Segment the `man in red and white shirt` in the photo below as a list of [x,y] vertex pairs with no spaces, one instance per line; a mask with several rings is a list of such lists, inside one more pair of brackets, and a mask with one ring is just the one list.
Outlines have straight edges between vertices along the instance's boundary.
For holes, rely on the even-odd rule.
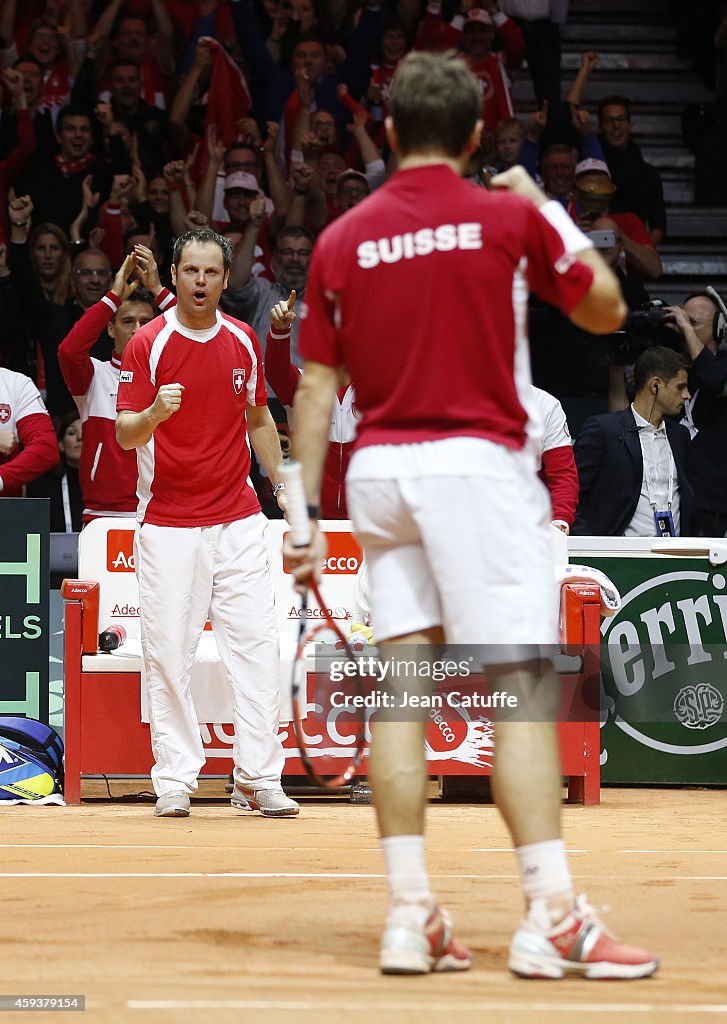
[[[331,416],[329,435],[329,446],[324,466],[321,487],[321,514],[323,519],[348,519],[345,490],[345,479],[356,435],[358,416],[355,403],[355,393],[349,382],[345,383],[337,392]],[[283,405],[288,409],[289,421],[293,429],[291,406],[301,377],[301,370],[291,360],[291,327],[296,318],[294,307],[297,291],[292,290],[287,300],[282,299],[273,306],[270,312],[271,325],[267,335],[264,364],[266,379]]]
[[49,415],[38,390],[28,376],[0,367],[0,497],[22,497],[24,486],[54,469],[59,461],[58,441]]
[[[152,320],[158,311],[151,295],[136,292],[138,282],[128,283],[136,264],[136,256],[130,253],[117,273],[111,289],[102,299],[90,306],[58,347],[58,360],[65,382],[75,401],[83,426],[84,443],[79,468],[79,475],[84,502],[84,523],[98,516],[134,517],[136,513],[137,460],[135,452],[122,450],[116,439],[116,404],[122,355],[135,331]],[[110,361],[91,357],[91,350],[105,328],[114,344]],[[167,304],[174,299],[166,292]]]
[[266,522],[249,478],[251,461],[248,438],[277,493],[281,450],[275,424],[268,410],[259,341],[248,326],[220,312],[217,306],[229,275],[232,253],[229,241],[208,228],[181,235],[175,243],[172,272],[178,303],[134,334],[123,355],[118,396],[117,438],[122,448],[137,450],[139,478],[135,561],[139,584],[141,633],[154,761],[152,777],[157,795],[156,816],[186,816],[205,757],[190,689],[191,665],[208,615],[232,689],[235,732],[233,805],[258,809],[267,816],[297,815],[299,806],[285,795],[279,782],[285,758],[277,732],[280,712],[278,631],[264,533]]
[[[330,413],[343,366],[349,373],[362,417],[347,479],[348,510],[367,559],[372,602],[372,624],[393,691],[384,694],[398,710],[377,712],[368,764],[389,883],[390,907],[379,960],[384,974],[468,969],[472,957],[452,936],[451,922],[431,893],[424,857],[423,825],[427,772],[423,742],[432,704],[406,700],[430,695],[426,669],[418,680],[396,666],[436,644],[465,644],[476,671],[485,666],[490,686],[529,713],[496,723],[494,791],[514,841],[528,913],[510,944],[510,969],[526,977],[559,977],[574,971],[589,977],[637,977],[652,973],[659,963],[651,953],[626,947],[610,937],[583,899],[576,901],[560,829],[561,774],[556,723],[558,680],[548,659],[558,633],[548,502],[526,434],[529,375],[526,326],[529,287],[592,333],[610,333],[619,327],[626,311],[614,276],[558,203],[551,203],[519,166],[493,178],[498,195],[461,181],[469,156],[480,143],[479,85],[465,65],[444,55],[417,53],[404,58],[394,81],[387,132],[400,169],[385,185],[322,232],[314,249],[300,340],[305,363],[295,402],[294,457],[301,459],[311,517],[315,516]],[[300,582],[319,576],[326,545],[314,520],[312,543],[302,550],[286,543],[286,556]],[[457,333],[451,331],[451,309],[459,315]]]
[[[511,83],[508,72],[516,72],[522,64],[525,53],[525,45],[520,31],[513,21],[501,12],[491,14],[482,7],[471,7],[465,19],[458,13],[448,25],[441,21],[441,5],[438,0],[428,3],[417,39],[417,50],[439,50],[460,47],[470,69],[478,80],[482,99],[482,116],[487,132],[493,132],[501,120],[514,116],[511,92]],[[501,47],[495,52],[492,48],[497,34]]]
[[567,534],[574,523],[579,494],[579,481],[571,437],[565,413],[559,400],[542,389],[533,386],[531,391],[540,451],[540,467],[539,474],[549,492],[552,509],[552,524]]

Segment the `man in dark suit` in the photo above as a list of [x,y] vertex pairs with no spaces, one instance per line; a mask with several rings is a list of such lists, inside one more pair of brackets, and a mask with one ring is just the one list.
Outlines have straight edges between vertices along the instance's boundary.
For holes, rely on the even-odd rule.
[[688,478],[689,431],[671,418],[680,416],[689,397],[686,362],[680,354],[668,348],[654,346],[641,353],[634,366],[635,399],[626,410],[593,417],[586,421],[576,442],[574,452],[579,475],[580,498],[573,535],[640,536],[688,535],[694,492]]

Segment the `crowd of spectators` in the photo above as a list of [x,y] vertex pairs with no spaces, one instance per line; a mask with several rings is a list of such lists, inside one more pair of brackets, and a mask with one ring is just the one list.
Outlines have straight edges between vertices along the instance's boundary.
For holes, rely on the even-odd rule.
[[[521,162],[599,246],[619,277],[629,308],[640,309],[661,273],[659,246],[668,231],[661,179],[634,141],[630,97],[614,94],[588,105],[588,83],[600,56],[588,50],[565,97],[561,97],[560,26],[567,17],[568,0],[356,0],[2,0],[0,7],[1,114],[0,142],[0,368],[27,375],[43,396],[55,423],[65,460],[52,472],[77,494],[76,469],[62,445],[70,415],[88,435],[89,403],[85,384],[119,362],[117,313],[127,297],[118,275],[129,252],[145,253],[135,266],[158,268],[157,286],[140,301],[147,316],[169,297],[172,240],[189,228],[210,224],[229,237],[235,255],[223,309],[252,325],[265,349],[272,307],[295,293],[292,309],[301,309],[314,239],[325,226],[383,184],[393,168],[384,126],[391,83],[399,62],[410,48],[460,51],[481,84],[485,131],[466,175],[477,186],[487,187],[492,174]],[[548,306],[534,304],[530,318],[534,383],[561,398],[582,394],[622,399],[623,373],[610,368],[601,340],[585,335]],[[269,383],[272,408],[284,437],[298,367],[296,317],[282,370],[277,346]],[[97,494],[98,450],[82,459],[80,486],[92,489],[92,511],[130,512],[128,501]],[[530,116],[513,105],[513,81],[531,81]],[[0,450],[0,478],[24,445],[18,434]],[[355,407],[353,399],[337,443],[351,444]],[[63,352],[82,352],[86,368],[81,372]],[[717,4],[717,49],[727,35]],[[343,493],[336,492],[333,513],[345,516]],[[78,520],[66,510],[63,529]],[[35,479],[29,467],[20,487]]]

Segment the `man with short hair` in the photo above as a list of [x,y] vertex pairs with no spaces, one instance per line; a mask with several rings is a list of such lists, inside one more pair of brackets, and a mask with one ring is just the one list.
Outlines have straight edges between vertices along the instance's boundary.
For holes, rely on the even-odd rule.
[[350,112],[339,99],[337,91],[340,84],[345,83],[351,95],[358,98],[365,92],[371,73],[371,64],[377,43],[381,16],[381,9],[368,4],[361,7],[355,30],[351,37],[345,61],[333,73],[329,72],[325,41],[318,33],[311,31],[301,32],[294,46],[291,69],[280,68],[271,58],[251,0],[231,0],[230,7],[238,42],[251,72],[256,103],[261,121],[285,119],[285,134],[289,145],[293,137],[294,127],[300,114],[300,104],[296,89],[297,79],[303,74],[312,88],[315,109],[323,108],[333,113],[336,121],[339,145],[347,143],[345,125],[350,119]]
[[[625,310],[614,278],[586,238],[519,167],[494,178],[495,194],[461,181],[469,156],[479,144],[481,100],[478,82],[461,60],[420,52],[404,58],[394,81],[387,132],[400,169],[384,186],[321,233],[312,260],[301,343],[305,364],[294,406],[293,456],[302,462],[313,540],[306,549],[285,545],[286,558],[302,588],[319,575],[326,544],[318,526],[319,489],[331,411],[344,368],[350,375],[361,420],[347,479],[348,509],[366,556],[372,600],[372,623],[384,664],[395,666],[415,647],[421,678],[391,678],[384,696],[394,701],[376,713],[368,765],[389,883],[390,906],[380,953],[381,972],[392,974],[468,969],[472,957],[453,937],[450,918],[435,902],[425,865],[423,829],[428,774],[424,748],[428,714],[427,654],[441,644],[464,644],[495,690],[506,692],[530,710],[526,721],[496,721],[494,792],[515,844],[528,910],[511,943],[509,966],[519,976],[556,978],[573,971],[588,977],[639,977],[655,971],[657,959],[612,939],[583,899],[576,900],[560,830],[561,776],[555,715],[559,683],[546,653],[557,640],[558,597],[554,578],[547,494],[539,480],[528,431],[529,379],[525,315],[529,287],[564,310],[577,324],[604,335],[620,327]],[[451,333],[452,305],[468,309],[468,329]],[[426,703],[406,702],[411,692]]]
[[[259,224],[263,214],[262,203],[256,201],[252,208],[252,216],[232,265],[229,286],[222,302],[223,309],[250,324],[260,340],[267,337],[271,309],[276,303],[287,299],[293,289],[297,294],[295,310],[298,315],[305,292],[313,244],[310,233],[302,227],[284,228],[278,236],[271,265],[274,277],[273,282],[251,274],[253,248]],[[292,324],[291,345],[291,357],[294,364],[300,366],[301,360],[298,354],[298,319]]]
[[511,93],[510,73],[516,72],[522,64],[526,52],[522,35],[517,25],[490,0],[485,0],[483,6],[473,6],[464,14],[456,14],[449,24],[443,24],[441,3],[429,3],[416,40],[416,48],[423,50],[440,50],[458,46],[480,85],[482,100],[482,116],[488,133],[494,131],[499,121],[514,115]]
[[219,300],[227,284],[232,257],[229,241],[209,228],[187,232],[176,240],[172,268],[178,303],[134,334],[123,354],[117,405],[116,436],[124,450],[136,449],[139,474],[135,563],[139,586],[141,633],[153,752],[152,778],[157,796],[156,817],[187,816],[205,756],[191,693],[191,667],[208,613],[232,690],[235,733],[233,806],[257,809],[269,817],[297,815],[299,806],[282,791],[280,780],[285,758],[278,734],[280,707],[278,630],[264,534],[266,521],[250,481],[250,444],[279,493],[278,469],[282,459],[277,429],[268,409],[259,342],[250,327],[218,311]]
[[576,440],[574,451],[580,483],[580,498],[572,534],[590,536],[688,536],[694,493],[689,478],[689,432],[673,419],[680,417],[689,398],[687,363],[677,351],[660,346],[651,346],[640,355],[634,365],[635,398],[630,408],[589,418],[584,424]]
[[665,312],[673,318],[673,325],[683,337],[685,353],[691,362],[689,373],[689,388],[691,396],[686,405],[682,424],[688,428],[691,436],[689,471],[695,494],[694,507],[691,523],[691,533],[696,536],[723,537],[727,534],[727,462],[724,456],[727,444],[727,317],[721,296],[709,287],[705,291],[691,294],[680,307],[667,307]]
[[141,69],[138,63],[129,59],[119,59],[112,64],[109,72],[110,92],[110,100],[114,119],[125,125],[136,137],[140,159],[142,166],[148,169],[158,168],[164,164],[167,158],[167,128],[168,116],[166,110],[148,103],[143,99]]
[[349,168],[340,175],[337,182],[336,203],[338,210],[342,213],[353,208],[370,194],[371,190],[366,175],[359,171]]
[[546,148],[541,161],[541,172],[545,191],[548,196],[559,201],[566,209],[572,198],[575,180],[575,171],[577,164],[577,152],[573,147],[563,143],[555,143]]
[[37,60],[29,55],[24,55],[15,62],[13,70],[21,76],[25,101],[24,107],[14,103],[12,110],[4,110],[0,122],[0,158],[4,159],[12,154],[18,146],[21,134],[25,134],[25,127],[23,123],[26,119],[31,121],[36,143],[36,152],[44,154],[46,159],[51,159],[57,148],[53,116],[57,112],[41,104],[44,83],[43,68]]
[[47,154],[41,153],[34,158],[23,173],[16,191],[27,193],[33,198],[37,222],[49,221],[56,224],[69,234],[71,225],[83,206],[83,182],[90,175],[92,179],[92,191],[99,193],[102,201],[108,197],[114,174],[127,174],[130,168],[129,157],[119,137],[113,134],[109,141],[110,160],[97,156],[93,151],[92,119],[85,108],[66,106],[58,114],[56,133],[59,149],[52,161],[48,161]]
[[[138,503],[136,489],[138,472],[135,452],[121,450],[115,435],[116,401],[122,355],[135,331],[153,319],[158,313],[152,294],[137,291],[139,282],[130,280],[137,264],[136,256],[131,254],[126,257],[109,290],[97,301],[90,305],[58,347],[58,360],[65,382],[75,401],[83,427],[84,442],[79,469],[79,476],[84,502],[84,523],[100,516],[134,517]],[[114,342],[110,360],[92,358],[91,352],[98,338],[105,329]]]
[[640,149],[632,138],[631,103],[625,96],[609,95],[600,100],[598,111],[599,137],[612,179],[618,190],[611,208],[614,213],[632,213],[640,217],[649,230],[654,245],[658,245],[664,238],[667,228],[667,221],[661,176],[657,169],[645,161]]
[[153,34],[145,18],[133,13],[121,10],[123,0],[109,0],[93,28],[92,35],[96,44],[96,55],[83,63],[81,73],[91,73],[96,80],[102,75],[98,99],[103,102],[109,101],[107,66],[109,60],[119,59],[133,62],[140,67],[142,78],[142,94],[145,101],[155,107],[166,109],[167,95],[172,84],[175,65],[173,20],[165,0],[151,0],[149,6],[155,22]]

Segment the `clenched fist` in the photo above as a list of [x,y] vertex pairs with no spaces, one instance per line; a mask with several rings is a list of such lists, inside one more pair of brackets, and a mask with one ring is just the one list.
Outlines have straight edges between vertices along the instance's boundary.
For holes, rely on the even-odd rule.
[[172,384],[166,384],[161,386],[152,405],[150,410],[152,419],[159,423],[168,419],[180,409],[182,400],[182,393],[185,387],[177,382]]

